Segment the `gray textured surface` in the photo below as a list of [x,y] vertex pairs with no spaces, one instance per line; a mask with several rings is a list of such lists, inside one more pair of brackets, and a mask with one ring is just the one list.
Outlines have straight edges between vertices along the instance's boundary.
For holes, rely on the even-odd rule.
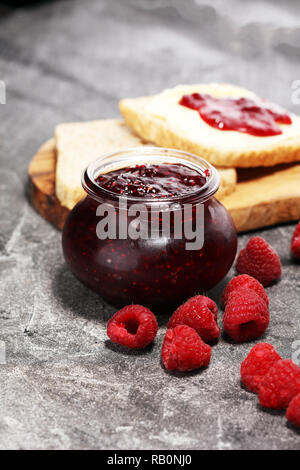
[[[226,80],[249,87],[297,112],[297,106],[291,104],[291,82],[298,78],[300,22],[296,2],[248,2],[220,2],[167,1],[118,1],[80,0],[52,2],[13,12],[0,8],[0,78],[7,84],[7,105],[0,105],[0,189],[1,193],[0,258],[0,338],[6,345],[7,363],[0,365],[0,448],[73,448],[248,449],[261,448],[300,449],[300,435],[285,423],[284,414],[260,411],[255,397],[240,388],[239,366],[251,345],[232,345],[222,339],[213,349],[211,366],[205,371],[182,376],[167,374],[160,365],[160,351],[166,318],[160,317],[161,328],[153,347],[142,353],[127,353],[106,341],[105,324],[113,310],[75,280],[64,265],[60,243],[60,233],[37,215],[26,199],[27,164],[39,145],[53,134],[54,125],[63,121],[117,116],[117,101],[124,96],[146,94],[180,82]],[[300,266],[290,261],[288,245],[294,224],[259,232],[279,251],[283,264],[282,282],[268,289],[271,302],[271,324],[264,339],[275,345],[283,356],[291,358],[293,341],[300,339]],[[240,237],[240,247],[250,238],[248,234]],[[218,299],[219,287],[213,295]]]

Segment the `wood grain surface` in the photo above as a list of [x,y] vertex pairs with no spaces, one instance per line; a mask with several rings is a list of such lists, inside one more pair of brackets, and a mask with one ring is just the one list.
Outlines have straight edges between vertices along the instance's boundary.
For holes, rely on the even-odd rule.
[[62,206],[56,196],[55,191],[56,150],[55,150],[54,139],[50,139],[42,145],[30,163],[28,171],[29,172],[30,192],[32,203],[35,208],[45,219],[54,224],[57,228],[62,229],[66,218],[69,212],[67,208]]
[[[273,225],[284,222],[300,219],[300,164],[282,165],[275,167],[244,170],[239,171],[239,180],[236,191],[222,200],[222,202],[232,215],[238,232],[241,232]],[[29,168],[29,174],[32,202],[37,211],[47,220],[62,229],[64,222],[69,210],[61,205],[55,194],[55,178],[56,156],[54,139],[50,139],[41,147],[31,161]]]

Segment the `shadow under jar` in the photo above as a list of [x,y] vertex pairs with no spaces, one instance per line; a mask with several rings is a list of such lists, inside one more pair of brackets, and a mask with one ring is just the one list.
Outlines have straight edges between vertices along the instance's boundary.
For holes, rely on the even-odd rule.
[[[237,236],[232,218],[223,205],[213,197],[219,186],[219,175],[215,168],[197,156],[176,150],[150,147],[143,147],[117,152],[100,159],[89,165],[82,177],[82,184],[87,194],[71,211],[65,223],[62,239],[64,257],[75,276],[87,286],[97,292],[107,301],[116,306],[137,303],[153,307],[174,307],[196,293],[203,293],[215,286],[228,272],[235,258],[237,246]],[[203,246],[187,248],[192,243],[191,232],[186,236],[187,226],[195,232],[201,230],[203,235]],[[167,183],[174,191],[163,191]],[[139,169],[139,177],[135,180],[135,168]],[[129,179],[124,187],[124,175]],[[147,183],[143,184],[143,174]],[[141,211],[136,211],[137,203]],[[142,230],[145,235],[137,235]],[[159,179],[163,172],[164,180]],[[180,180],[177,185],[176,174]]]

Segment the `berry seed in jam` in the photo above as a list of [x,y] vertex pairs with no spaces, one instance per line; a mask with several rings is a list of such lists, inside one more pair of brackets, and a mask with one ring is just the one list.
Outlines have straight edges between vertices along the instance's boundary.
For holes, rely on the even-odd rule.
[[208,173],[201,173],[190,167],[180,164],[175,164],[163,163],[159,165],[155,164],[148,164],[136,165],[102,174],[97,177],[96,181],[102,188],[123,196],[156,198],[167,197],[176,197],[190,194],[203,187],[207,180]]
[[181,105],[198,111],[201,118],[209,125],[220,130],[227,130],[236,131],[262,137],[272,136],[282,134],[282,131],[277,124],[284,124],[288,125],[292,123],[291,116],[280,106],[263,99],[239,98],[226,97],[218,98],[208,94],[194,93],[190,95],[184,95],[178,103]]

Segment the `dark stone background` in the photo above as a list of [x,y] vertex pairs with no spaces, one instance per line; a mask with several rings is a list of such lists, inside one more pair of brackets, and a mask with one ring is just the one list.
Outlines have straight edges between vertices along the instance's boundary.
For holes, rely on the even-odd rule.
[[[262,411],[258,405],[256,397],[240,388],[239,365],[253,344],[233,345],[223,339],[213,349],[211,366],[206,370],[186,375],[167,374],[160,365],[160,351],[166,317],[160,317],[161,328],[153,347],[142,353],[129,353],[107,342],[105,328],[106,322],[113,310],[73,278],[63,263],[59,232],[42,219],[31,207],[27,197],[27,165],[40,144],[53,135],[53,129],[58,122],[118,116],[117,102],[122,97],[153,93],[174,84],[225,80],[248,87],[296,112],[300,107],[291,103],[291,82],[299,77],[300,37],[299,7],[296,2],[275,2],[136,0],[128,1],[71,0],[44,2],[14,9],[11,2],[0,3],[0,77],[7,85],[7,105],[0,105],[0,189],[1,193],[0,256],[0,339],[6,344],[6,364],[0,365],[0,448],[11,448],[192,449],[299,449],[299,433],[287,425],[283,413]],[[284,357],[293,355],[293,342],[300,339],[300,266],[290,259],[289,242],[295,223],[258,232],[278,250],[283,264],[283,274],[281,282],[269,288],[271,320],[265,339],[274,344]],[[240,247],[247,243],[250,233],[239,237]],[[221,285],[212,295],[219,300]]]

